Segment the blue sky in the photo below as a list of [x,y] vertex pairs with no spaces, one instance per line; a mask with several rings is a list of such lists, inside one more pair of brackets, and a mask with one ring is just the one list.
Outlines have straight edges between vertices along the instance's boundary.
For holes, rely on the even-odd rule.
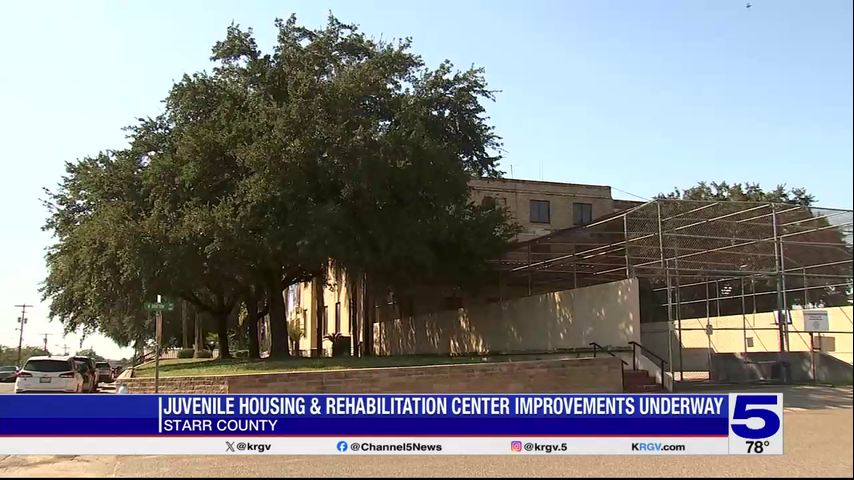
[[[46,213],[40,202],[42,187],[53,187],[63,173],[63,162],[125,144],[122,128],[137,117],[156,114],[170,85],[184,73],[209,68],[210,48],[231,21],[254,28],[261,47],[269,48],[274,38],[273,18],[296,13],[301,23],[320,28],[330,10],[343,21],[357,23],[368,34],[386,39],[411,36],[416,50],[432,67],[447,58],[460,67],[484,66],[490,86],[501,91],[488,111],[506,146],[504,170],[513,177],[611,185],[617,198],[647,197],[701,180],[756,181],[768,187],[781,183],[808,188],[824,207],[852,208],[852,2],[845,0],[815,2],[754,0],[749,10],[741,0],[673,1],[483,1],[467,0],[420,2],[380,1],[28,1],[3,1],[0,12],[5,21],[0,40],[6,49],[0,80],[0,216],[4,225],[0,248],[0,344],[13,345],[17,340],[15,303],[35,304],[25,335],[25,344],[41,344],[40,333],[53,333],[47,344],[79,348],[79,336],[62,339],[60,325],[46,321],[47,305],[39,303],[38,285],[45,275],[43,253],[51,238],[40,230]],[[83,343],[113,357],[129,353],[97,335]]]

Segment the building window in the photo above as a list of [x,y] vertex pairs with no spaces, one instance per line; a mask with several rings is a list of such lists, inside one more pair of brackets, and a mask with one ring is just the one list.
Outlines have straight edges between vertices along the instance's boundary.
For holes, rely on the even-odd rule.
[[337,333],[341,332],[341,306],[340,302],[337,302],[335,306],[335,332]]
[[302,326],[303,334],[307,336],[308,330],[307,309],[303,309],[302,312]]
[[754,341],[753,337],[746,337],[746,346],[749,348],[754,346]]
[[482,207],[491,208],[495,207],[496,203],[496,201],[494,197],[490,196],[484,196],[481,202]]
[[550,202],[543,200],[530,200],[530,222],[535,223],[550,223]]
[[587,225],[592,223],[592,204],[586,203],[573,203],[573,213],[574,225],[579,226]]

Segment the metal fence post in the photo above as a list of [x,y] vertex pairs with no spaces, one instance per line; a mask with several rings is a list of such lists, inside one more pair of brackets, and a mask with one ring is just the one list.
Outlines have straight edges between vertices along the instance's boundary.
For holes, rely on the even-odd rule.
[[[672,310],[672,303],[671,301],[672,289],[669,272],[669,265],[667,260],[665,259],[661,213],[661,203],[656,200],[657,214],[657,225],[659,241],[660,258],[661,266],[664,270],[665,274],[667,298],[667,311],[668,321],[667,336],[668,358],[670,369],[671,378],[674,378],[673,353],[673,333]],[[680,352],[682,347],[680,342],[679,344]],[[664,376],[664,372],[662,368],[662,377]]]
[[[772,215],[772,226],[774,258],[774,266],[776,281],[777,309],[777,317],[779,341],[779,352],[786,352],[785,332],[784,330],[787,319],[787,314],[785,306],[785,299],[783,291],[781,264],[781,256],[778,241],[778,225],[776,204],[771,203]],[[779,318],[782,312],[783,318]]]

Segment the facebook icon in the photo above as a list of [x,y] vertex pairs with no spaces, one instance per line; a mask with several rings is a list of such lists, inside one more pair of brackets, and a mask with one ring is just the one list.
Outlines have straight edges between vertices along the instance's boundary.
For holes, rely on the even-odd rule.
[[348,449],[348,445],[346,441],[339,441],[337,444],[337,450],[340,452],[346,452]]

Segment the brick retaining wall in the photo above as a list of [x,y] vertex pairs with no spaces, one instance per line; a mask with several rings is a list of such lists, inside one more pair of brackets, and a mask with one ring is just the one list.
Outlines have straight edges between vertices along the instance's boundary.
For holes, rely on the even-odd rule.
[[[160,393],[423,393],[622,393],[622,366],[619,358],[600,358],[570,359],[425,366],[357,369],[342,370],[196,377],[170,377],[160,379]],[[131,393],[154,393],[154,378],[118,379],[118,385],[125,384]]]

